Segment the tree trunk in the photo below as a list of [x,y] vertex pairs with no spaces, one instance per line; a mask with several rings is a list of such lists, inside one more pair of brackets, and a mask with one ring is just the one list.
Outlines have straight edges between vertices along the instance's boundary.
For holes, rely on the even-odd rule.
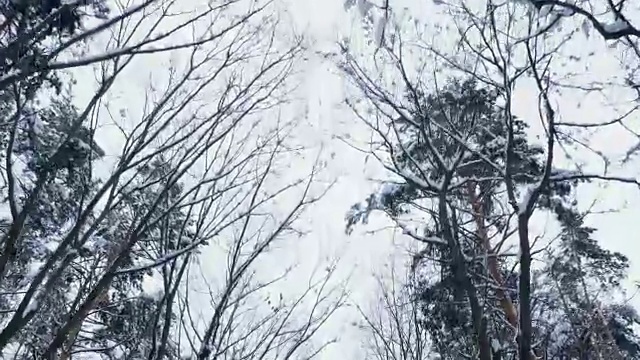
[[479,356],[480,360],[492,360],[491,350],[491,346],[488,335],[487,325],[487,321],[477,295],[477,289],[469,277],[465,260],[461,249],[453,234],[445,197],[444,195],[439,198],[439,211],[438,216],[441,223],[444,237],[451,248],[454,266],[455,270],[454,275],[456,279],[463,287],[468,296],[472,319],[472,324],[479,350]]
[[[497,255],[493,250],[489,237],[485,220],[487,215],[484,210],[485,208],[483,201],[476,193],[476,183],[470,181],[467,186],[467,191],[472,209],[475,225],[476,223],[476,234],[483,249],[487,255],[487,265],[489,274],[496,284],[496,293],[499,299],[500,305],[509,323],[517,334],[519,334],[519,316],[515,306],[509,296],[504,289],[505,283],[497,261]],[[530,328],[525,337],[518,336],[518,344],[521,350],[525,348],[524,353],[528,354],[526,360],[533,360],[538,359],[531,347],[531,330]],[[526,312],[530,315],[530,310]],[[531,323],[530,318],[528,323]]]

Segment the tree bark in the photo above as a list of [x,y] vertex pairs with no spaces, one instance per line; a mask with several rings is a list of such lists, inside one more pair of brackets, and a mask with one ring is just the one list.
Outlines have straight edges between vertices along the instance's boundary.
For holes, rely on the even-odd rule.
[[459,283],[463,286],[469,300],[472,318],[472,324],[479,350],[479,360],[492,360],[491,347],[487,331],[487,321],[479,301],[475,287],[468,275],[466,263],[461,249],[453,234],[446,202],[446,195],[440,197],[439,204],[439,211],[438,216],[442,225],[443,235],[451,248],[455,270],[454,275]]
[[[496,284],[496,293],[499,299],[501,307],[509,323],[517,334],[518,344],[520,351],[522,360],[534,360],[538,359],[531,347],[531,338],[532,334],[530,310],[530,301],[523,301],[526,307],[521,307],[520,317],[524,315],[527,319],[519,319],[519,315],[517,310],[512,301],[504,289],[505,282],[499,267],[497,259],[497,255],[493,250],[488,234],[485,220],[487,216],[485,213],[483,201],[476,193],[476,183],[470,181],[467,186],[467,191],[472,208],[474,220],[476,227],[476,234],[483,249],[487,255],[487,265],[489,274]],[[523,225],[519,218],[519,231],[521,247],[523,246],[522,241],[524,232],[527,252],[523,251],[526,256],[524,263],[521,256],[521,272],[519,284],[519,288],[520,294],[526,294],[526,299],[530,299],[530,252],[528,238],[528,219]],[[528,324],[524,329],[520,330],[520,324]],[[523,282],[523,274],[527,278]]]

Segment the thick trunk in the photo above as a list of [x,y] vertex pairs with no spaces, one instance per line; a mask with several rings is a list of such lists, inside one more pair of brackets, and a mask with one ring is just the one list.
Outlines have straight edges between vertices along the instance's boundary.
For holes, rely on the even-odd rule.
[[[517,338],[522,360],[533,360],[538,359],[531,347],[531,340],[532,334],[530,312],[530,301],[525,301],[520,304],[521,308],[520,316],[525,316],[525,319],[519,319],[519,314],[512,300],[504,290],[505,282],[499,267],[497,255],[493,250],[487,230],[485,209],[483,202],[476,193],[476,184],[470,181],[467,186],[467,190],[473,213],[474,220],[477,229],[476,234],[483,249],[487,255],[487,264],[489,275],[496,284],[496,293],[499,299],[500,305],[509,323],[513,328],[515,332],[520,334]],[[526,251],[523,251],[524,258],[521,255],[521,273],[519,283],[519,288],[520,294],[526,294],[526,299],[530,299],[530,252],[528,240],[528,221],[524,225],[519,223],[520,246],[522,247],[523,232],[526,236]],[[529,324],[522,329],[520,329],[520,324]]]
[[530,281],[531,261],[530,246],[529,241],[528,218],[520,215],[518,221],[519,225],[518,230],[520,241],[520,248],[521,252],[520,261],[520,276],[519,283],[520,305],[520,334],[519,338],[520,360],[527,360],[536,359],[531,348],[532,333],[531,318],[531,286]]
[[491,350],[491,346],[488,335],[487,322],[481,305],[477,295],[477,289],[469,277],[466,264],[462,250],[454,236],[447,207],[444,196],[441,196],[439,203],[439,217],[442,225],[444,237],[451,248],[455,267],[454,275],[459,284],[463,286],[468,298],[472,317],[472,324],[475,334],[476,340],[479,350],[479,360],[492,360]]
[[517,331],[518,327],[518,313],[512,301],[504,289],[505,282],[499,268],[496,254],[493,251],[487,231],[485,220],[484,207],[481,199],[475,194],[475,184],[470,182],[467,189],[469,195],[476,227],[476,234],[480,241],[480,243],[487,255],[487,265],[490,276],[497,284],[496,290],[501,306],[510,325]]

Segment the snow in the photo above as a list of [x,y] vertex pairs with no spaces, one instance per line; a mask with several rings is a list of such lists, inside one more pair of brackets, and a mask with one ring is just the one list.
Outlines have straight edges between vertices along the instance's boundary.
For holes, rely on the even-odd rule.
[[388,20],[386,16],[382,16],[377,22],[375,30],[375,39],[377,46],[381,47],[384,43],[384,39],[385,29],[387,25]]
[[87,151],[91,151],[91,146],[84,141],[80,139],[76,138],[75,141],[76,141],[78,146],[83,150]]
[[28,278],[34,278],[40,270],[44,263],[43,261],[35,260],[37,261],[33,261],[29,266],[29,269],[27,275]]
[[345,10],[349,10],[351,8],[355,5],[356,0],[345,0],[344,4],[343,5]]
[[141,286],[142,286],[143,296],[152,299],[157,299],[163,295],[164,291],[164,285],[162,277],[157,271],[153,271],[151,275],[144,275]]
[[63,200],[68,200],[70,197],[70,193],[69,188],[61,184],[55,184],[56,186],[56,190],[60,195]]
[[382,209],[385,202],[386,204],[387,199],[394,197],[397,193],[401,191],[404,184],[393,182],[384,182],[377,191],[375,196],[372,201],[370,207],[377,209]]
[[0,83],[6,82],[12,80],[17,77],[21,74],[21,71],[19,69],[15,69],[15,68],[10,70],[2,76],[0,78]]
[[492,339],[492,349],[497,352],[497,351],[501,350],[501,347],[499,342],[495,339],[496,338]]
[[538,12],[538,10],[535,6],[531,0],[511,0],[512,2],[525,7],[528,14],[534,14]]
[[22,314],[23,318],[36,311],[39,306],[39,302],[36,295],[34,295],[25,308]]
[[569,179],[573,178],[577,176],[582,175],[579,171],[562,169],[560,168],[553,168],[551,172],[551,174],[550,178],[554,180]]
[[589,38],[590,36],[591,23],[587,20],[584,20],[581,25],[582,32],[584,33],[585,37]]
[[565,17],[569,17],[574,15],[574,11],[571,9],[567,7],[562,7],[559,11],[558,9],[558,14]]
[[400,222],[396,223],[401,229],[403,234],[411,237],[415,239],[424,243],[439,245],[445,245],[447,244],[445,240],[439,237],[433,236],[423,236],[419,234],[413,229],[407,225]]
[[0,351],[0,359],[9,359],[18,358],[18,355],[22,346],[22,345],[16,342],[12,342],[8,344]]
[[108,241],[103,237],[99,235],[94,235],[93,237],[86,242],[82,247],[91,253],[94,253],[99,251],[102,249],[106,249],[108,245]]
[[384,183],[383,183],[378,192],[378,198],[381,199],[391,196],[392,196],[396,193],[401,189],[401,185],[397,183],[386,182]]
[[621,19],[618,19],[613,22],[608,24],[602,24],[603,26],[603,30],[608,33],[614,33],[622,31],[626,29],[630,26],[628,23]]
[[527,208],[530,201],[531,201],[531,197],[533,193],[537,186],[538,185],[535,185],[527,184],[521,193],[521,198],[518,204],[518,208],[519,214],[520,215],[524,214]]
[[543,5],[540,10],[539,16],[543,18],[547,17],[551,12],[552,6],[548,5]]
[[110,354],[114,356],[114,357],[119,358],[123,357],[125,355],[125,351],[122,348],[122,346],[111,340],[107,340],[107,347],[111,348]]
[[44,132],[46,128],[40,117],[38,116],[37,115],[35,111],[31,111],[30,109],[27,109],[22,111],[24,117],[27,122],[31,125],[31,129],[36,136],[40,135]]
[[507,140],[505,137],[501,136],[497,136],[489,141],[482,145],[483,148],[495,149],[503,147],[507,144]]
[[47,242],[42,246],[46,249],[51,252],[55,252],[59,245],[59,243],[54,241],[50,241],[48,242]]
[[358,0],[357,2],[357,6],[361,16],[365,19],[367,17],[373,5],[366,0]]

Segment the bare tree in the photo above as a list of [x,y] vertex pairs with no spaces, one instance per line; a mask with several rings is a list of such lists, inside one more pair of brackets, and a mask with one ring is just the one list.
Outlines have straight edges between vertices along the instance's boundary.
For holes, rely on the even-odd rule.
[[[3,57],[8,65],[3,68],[3,75],[0,81],[0,88],[6,89],[13,83],[38,74],[45,74],[50,71],[68,69],[135,55],[149,55],[201,46],[215,41],[223,35],[241,26],[247,19],[256,17],[273,2],[267,1],[250,5],[251,9],[228,27],[220,27],[218,32],[212,27],[205,29],[188,41],[179,41],[182,35],[194,25],[202,25],[212,18],[217,18],[225,11],[237,11],[235,7],[245,5],[239,0],[213,2],[203,7],[191,6],[182,6],[178,1],[154,0],[118,2],[111,4],[101,0],[89,1],[80,0],[61,5],[59,1],[46,1],[39,5],[26,2],[23,6],[18,2],[10,2],[2,7],[4,19],[2,26],[3,44]],[[115,31],[127,23],[128,33],[120,33],[124,37],[111,48],[88,54],[75,59],[68,59],[68,52],[89,39]],[[53,28],[64,35],[53,47],[38,48],[36,52],[29,55],[17,50],[23,47],[40,43],[52,35]],[[172,24],[168,19],[179,16],[187,20]],[[97,24],[88,25],[87,16],[97,19]]]
[[[508,323],[517,326],[514,306],[501,281],[498,286],[492,286],[483,279],[494,276],[501,280],[504,275],[495,262],[508,255],[507,248],[502,247],[512,231],[499,223],[508,224],[510,215],[493,202],[498,195],[494,170],[483,165],[482,158],[496,157],[496,149],[488,148],[476,152],[477,145],[490,140],[479,132],[482,125],[499,130],[490,124],[495,111],[489,103],[495,95],[474,91],[472,83],[449,85],[441,95],[424,98],[416,92],[409,94],[412,104],[403,104],[394,100],[378,87],[352,62],[348,62],[346,71],[353,76],[374,104],[380,104],[381,115],[371,122],[354,104],[354,110],[360,119],[369,125],[381,140],[374,143],[370,153],[381,161],[398,178],[384,185],[378,194],[372,195],[364,205],[356,204],[348,216],[348,227],[363,220],[370,211],[383,210],[407,236],[424,244],[425,248],[415,260],[419,263],[422,257],[435,260],[443,266],[434,277],[445,283],[456,284],[465,294],[451,293],[448,301],[456,303],[467,301],[478,354],[458,354],[470,358],[491,359],[492,351],[486,313],[496,311],[490,302],[484,299],[488,290],[494,293]],[[485,206],[479,209],[475,199],[480,196],[486,199]],[[520,149],[524,154],[532,152],[524,142]],[[491,224],[497,227],[490,230],[484,219],[491,219]],[[464,141],[451,141],[448,136],[454,136]],[[456,341],[466,342],[470,339],[457,337]],[[467,346],[459,346],[452,351],[458,351]],[[383,107],[389,106],[389,113],[384,112]]]
[[193,353],[197,359],[219,358],[294,359],[313,359],[338,339],[334,336],[324,340],[318,338],[317,333],[330,317],[343,306],[346,298],[345,287],[341,284],[331,284],[335,265],[329,264],[313,273],[305,289],[297,295],[285,295],[281,292],[273,294],[274,285],[287,280],[291,267],[276,277],[261,277],[254,264],[258,255],[263,256],[264,249],[255,249],[243,260],[236,259],[237,255],[229,254],[229,266],[225,279],[215,288],[207,280],[207,290],[211,297],[211,307],[203,308],[188,297],[183,298],[183,316],[190,321],[182,321],[186,333],[193,334],[190,344]]
[[365,345],[373,358],[380,360],[422,360],[431,358],[432,351],[429,340],[429,332],[425,327],[420,308],[420,304],[416,299],[412,287],[402,283],[400,279],[406,279],[409,283],[415,274],[400,278],[392,265],[388,280],[380,274],[377,278],[379,292],[374,306],[369,310],[365,310],[359,307],[364,322],[360,326],[366,338]]

